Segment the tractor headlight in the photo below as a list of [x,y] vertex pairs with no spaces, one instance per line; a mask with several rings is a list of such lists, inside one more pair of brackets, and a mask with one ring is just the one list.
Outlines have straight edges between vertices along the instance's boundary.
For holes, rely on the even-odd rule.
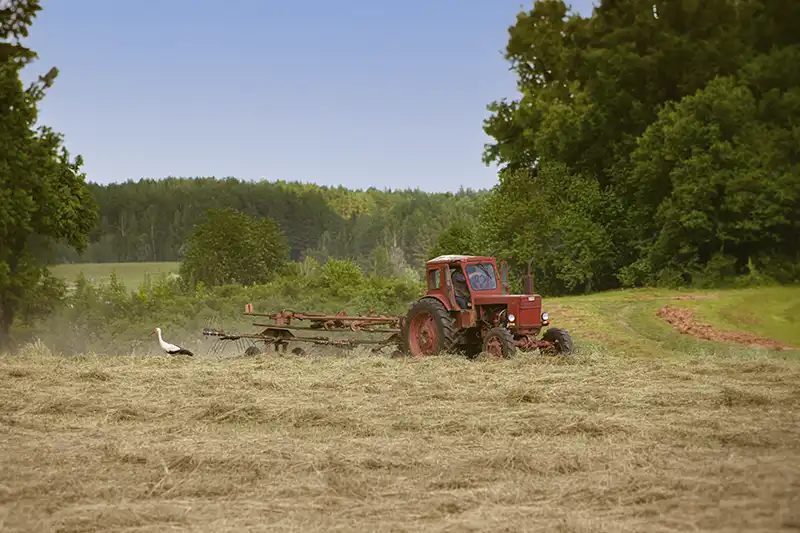
[[543,312],[541,316],[542,321],[545,322],[549,320],[549,316],[547,312]]
[[513,314],[509,314],[508,317],[508,321],[509,323],[513,323],[515,320],[515,316]]

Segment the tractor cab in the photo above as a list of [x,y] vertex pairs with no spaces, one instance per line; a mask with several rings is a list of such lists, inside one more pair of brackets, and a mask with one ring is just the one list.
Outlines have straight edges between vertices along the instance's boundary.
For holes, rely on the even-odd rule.
[[426,273],[427,285],[426,296],[434,296],[441,300],[449,310],[467,310],[474,307],[473,297],[476,293],[481,294],[507,294],[507,265],[503,261],[502,266],[506,278],[500,276],[495,258],[483,256],[451,255],[442,255],[428,261],[426,265]]

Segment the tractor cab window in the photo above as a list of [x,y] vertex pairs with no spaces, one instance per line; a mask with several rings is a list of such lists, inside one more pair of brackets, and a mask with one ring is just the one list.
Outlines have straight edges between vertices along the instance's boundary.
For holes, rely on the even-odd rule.
[[469,278],[469,282],[473,290],[479,291],[484,290],[493,290],[497,289],[497,281],[495,269],[491,263],[484,263],[480,264],[474,264],[466,266],[466,271]]
[[438,269],[428,270],[428,290],[438,290],[441,286],[441,269],[436,268]]

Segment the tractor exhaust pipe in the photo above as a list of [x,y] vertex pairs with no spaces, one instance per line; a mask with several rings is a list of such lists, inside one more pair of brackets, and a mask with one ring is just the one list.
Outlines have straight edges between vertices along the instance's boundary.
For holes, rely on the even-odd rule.
[[523,280],[523,292],[528,295],[534,295],[534,277],[532,273],[532,263],[534,258],[532,256],[528,263],[527,274]]

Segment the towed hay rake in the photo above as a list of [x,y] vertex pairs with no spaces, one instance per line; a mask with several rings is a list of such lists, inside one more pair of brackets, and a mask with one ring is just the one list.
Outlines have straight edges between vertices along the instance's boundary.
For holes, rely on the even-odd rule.
[[[252,304],[247,304],[244,315],[269,319],[272,323],[253,322],[253,326],[265,328],[258,333],[232,333],[212,328],[204,328],[203,336],[218,337],[216,341],[209,350],[209,354],[219,354],[227,343],[233,342],[248,355],[256,355],[262,352],[256,345],[263,342],[264,347],[263,352],[268,353],[271,345],[277,352],[286,352],[288,345],[296,342],[350,349],[363,345],[374,345],[372,352],[377,353],[387,346],[399,344],[402,318],[382,315],[360,315],[308,313],[298,313],[288,310],[269,314],[253,312]],[[307,333],[318,331],[365,334],[391,334],[385,339],[354,338],[332,339],[326,336],[313,336]],[[301,348],[296,346],[291,352],[300,355],[306,352]],[[296,321],[304,323],[298,325]]]
[[[494,258],[487,256],[443,255],[426,262],[427,290],[412,306],[404,316],[328,314],[286,311],[270,314],[254,313],[252,304],[246,304],[245,315],[270,319],[272,323],[257,322],[252,325],[265,328],[257,333],[238,334],[210,328],[203,329],[203,335],[218,338],[212,349],[218,353],[226,342],[237,342],[240,348],[246,346],[245,356],[261,353],[256,344],[262,342],[266,353],[271,345],[278,351],[285,351],[290,343],[306,343],[343,348],[353,348],[359,345],[373,345],[373,354],[392,344],[397,348],[392,355],[407,354],[417,358],[457,350],[473,356],[482,352],[498,358],[513,357],[518,350],[539,350],[550,354],[569,355],[573,352],[573,342],[568,332],[559,328],[543,328],[550,325],[550,316],[542,309],[542,297],[534,293],[531,269],[532,260],[528,262],[528,273],[523,279],[523,294],[509,294],[508,266],[504,260],[499,266]],[[390,334],[383,338],[354,338],[334,339],[309,333],[322,331],[336,333],[355,333],[359,335]],[[302,355],[303,350],[297,346],[291,352]],[[309,325],[297,325],[295,321],[302,322]]]

